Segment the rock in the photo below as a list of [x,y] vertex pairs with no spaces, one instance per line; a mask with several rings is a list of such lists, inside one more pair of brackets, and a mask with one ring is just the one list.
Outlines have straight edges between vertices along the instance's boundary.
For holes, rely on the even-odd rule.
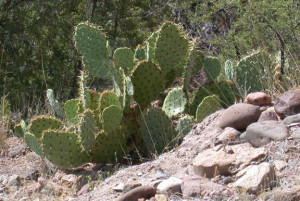
[[136,181],[131,181],[127,182],[124,186],[123,191],[125,193],[130,191],[131,190],[140,186],[142,186],[142,184]]
[[27,192],[30,194],[35,193],[41,190],[42,186],[40,183],[34,183],[30,185],[27,187]]
[[274,162],[275,170],[280,171],[282,171],[287,165],[288,164],[284,161],[280,160],[275,160]]
[[266,162],[264,162],[258,165],[254,165],[250,168],[248,170],[245,175],[244,175],[235,182],[234,181],[233,186],[244,189],[246,192],[253,193],[258,193],[267,189],[269,189],[275,187],[278,182],[276,179],[275,171],[273,166]]
[[155,197],[155,201],[168,201],[168,197],[166,195],[162,194],[156,194]]
[[283,122],[279,121],[269,120],[271,121],[267,121],[257,122],[252,124],[247,127],[246,131],[245,140],[253,145],[253,146],[258,147],[267,144],[273,140],[278,141],[286,139],[289,133],[287,127]]
[[40,175],[39,171],[36,169],[32,169],[24,175],[21,177],[27,180],[33,180],[37,181],[37,180]]
[[274,201],[293,201],[300,200],[300,186],[295,186],[295,187],[288,189],[275,189],[272,193],[273,198],[274,196]]
[[150,182],[149,185],[155,188],[157,188],[157,187],[163,180],[158,179],[160,180],[155,180]]
[[231,141],[233,141],[237,139],[241,133],[237,130],[233,128],[229,127],[226,127],[224,131],[217,137],[217,142],[223,143],[227,143]]
[[261,113],[261,112],[258,106],[256,106],[249,104],[242,103],[238,103],[238,104],[233,105],[226,109],[226,110],[223,114],[220,119],[219,126],[222,128],[231,127],[237,129],[237,130],[244,129],[249,125],[254,122],[257,121]]
[[294,90],[290,90],[282,94],[275,99],[274,103],[274,107],[276,112],[282,119],[288,116],[294,115],[300,113],[300,89],[296,89]]
[[4,174],[0,176],[0,183],[5,186],[8,182],[9,180],[9,176],[5,174]]
[[156,192],[155,188],[154,188],[150,186],[141,186],[134,189],[119,197],[116,201],[139,201],[137,200],[142,198],[146,199],[150,199],[150,198],[155,196]]
[[171,177],[168,179],[163,181],[157,186],[157,190],[161,191],[159,192],[170,193],[177,193],[181,192],[181,186],[182,180],[175,177]]
[[123,192],[123,191],[125,184],[123,183],[118,184],[117,186],[113,187],[113,190],[117,192]]
[[[219,149],[210,148],[199,153],[193,160],[193,166],[195,174],[203,177],[212,178],[218,175],[230,175],[236,173],[237,169],[242,168],[245,166],[249,165],[251,161],[259,160],[265,156],[266,152],[265,148],[253,148],[248,142],[243,144],[234,145],[230,146],[226,146],[224,149],[221,145]],[[229,152],[226,150],[232,150]]]
[[90,184],[89,183],[85,184],[77,193],[77,196],[88,193],[90,188]]
[[247,95],[246,99],[248,104],[258,105],[259,106],[270,105],[271,103],[271,97],[265,93],[261,92],[253,92],[255,93],[251,93]]
[[276,122],[279,118],[276,113],[274,107],[271,107],[267,109],[268,110],[263,111],[258,120],[258,122],[270,120],[275,120]]
[[70,187],[75,186],[78,181],[79,176],[78,178],[76,175],[72,174],[67,174],[69,175],[65,175],[61,178],[62,184],[68,187]]
[[190,197],[203,196],[207,194],[209,194],[216,190],[220,192],[224,191],[227,188],[223,186],[215,183],[206,178],[198,176],[186,176],[188,177],[184,177],[181,186],[183,197]]
[[293,139],[300,139],[300,130],[297,130],[293,132],[291,136]]
[[15,175],[10,176],[6,185],[6,187],[17,186],[19,186],[21,184],[21,180],[19,176],[20,175],[13,174]]
[[52,180],[55,182],[60,181],[58,180],[62,180],[60,179],[66,175],[64,172],[58,171],[57,171],[54,176]]
[[288,116],[282,121],[287,125],[294,123],[300,123],[300,113],[295,115],[289,116]]

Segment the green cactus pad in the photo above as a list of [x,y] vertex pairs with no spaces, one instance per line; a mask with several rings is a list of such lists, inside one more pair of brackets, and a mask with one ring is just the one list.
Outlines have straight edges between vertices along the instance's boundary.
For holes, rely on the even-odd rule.
[[74,133],[55,130],[48,130],[43,132],[43,136],[41,140],[42,142],[42,147],[45,157],[55,165],[61,168],[65,169],[70,168],[74,168],[84,164],[90,161],[90,158],[82,148],[77,134]]
[[155,33],[152,33],[150,37],[148,39],[146,43],[146,59],[147,61],[151,61],[156,63],[155,55],[155,51],[156,43],[158,36],[158,32],[153,32]]
[[95,144],[95,136],[99,129],[97,127],[97,123],[91,110],[85,110],[80,120],[79,131],[80,140],[82,145],[85,150],[90,150]]
[[237,64],[236,71],[236,81],[241,89],[243,94],[260,91],[267,88],[268,80],[270,78],[270,74],[272,70],[272,63],[270,58],[268,54],[264,52],[256,52],[244,58]]
[[115,130],[120,124],[122,120],[123,116],[123,111],[120,107],[113,105],[110,106],[104,109],[102,114],[103,128],[105,132],[109,133]]
[[104,110],[104,109],[112,105],[114,105],[121,108],[121,103],[120,105],[119,97],[112,91],[106,90],[101,93],[99,107],[100,113],[101,115]]
[[142,115],[140,119],[139,120],[140,128],[140,132],[143,137],[145,143],[149,153],[153,153],[158,154],[162,153],[165,149],[172,148],[173,145],[172,140],[175,138],[176,134],[174,130],[173,126],[170,120],[164,112],[158,109],[151,109],[146,115]]
[[225,66],[224,69],[226,78],[231,81],[235,81],[236,74],[236,70],[234,65],[232,61],[228,60],[225,62]]
[[109,133],[102,131],[97,134],[96,141],[96,145],[91,152],[91,154],[93,162],[100,163],[115,163],[123,158],[126,154],[126,141],[123,134],[122,130],[118,129],[113,132]]
[[34,135],[35,135],[35,137],[39,139],[42,137],[42,133],[44,130],[53,129],[62,129],[64,125],[63,124],[61,121],[53,117],[49,116],[39,116],[34,118],[33,118],[30,123],[28,129],[28,131]]
[[141,61],[146,59],[146,51],[144,46],[138,45],[135,50],[135,55],[134,53],[135,60],[136,62]]
[[169,117],[172,117],[177,115],[185,110],[185,106],[187,102],[185,95],[185,94],[181,88],[173,88],[168,94],[164,101],[162,109]]
[[16,125],[15,124],[14,130],[18,137],[22,137],[22,139],[27,131],[25,130],[27,130],[25,121],[22,119],[20,123]]
[[198,106],[196,112],[196,116],[197,122],[200,122],[204,120],[204,118],[222,108],[219,97],[216,95],[213,95],[205,97],[202,101]]
[[183,88],[186,92],[189,84],[193,76],[196,75],[198,71],[199,71],[203,68],[204,58],[205,58],[203,54],[201,51],[197,51],[194,47],[190,53],[188,63],[186,69],[184,73],[184,83]]
[[80,102],[79,99],[71,99],[66,102],[64,106],[65,114],[67,121],[74,125],[79,123],[80,105],[79,107]]
[[134,53],[130,48],[124,47],[122,48],[120,48],[116,49],[113,55],[113,59],[115,63],[115,65],[124,69],[124,70],[127,69],[130,71],[135,65],[136,63],[134,61]]
[[24,134],[25,141],[26,143],[29,148],[37,154],[41,156],[45,155],[44,154],[41,147],[41,144],[38,138],[37,138],[32,134],[28,132]]
[[218,82],[211,82],[205,85],[198,89],[190,106],[189,107],[189,114],[193,115],[193,117],[196,113],[196,111],[198,106],[202,101],[205,97],[215,94],[218,95],[221,103],[221,106],[225,108],[235,103],[235,97],[237,97],[238,91],[234,84],[232,82],[228,81],[220,81]]
[[143,61],[142,61],[135,67],[131,76],[132,86],[133,84],[134,90],[134,98],[141,108],[144,108],[160,94],[164,89],[165,84],[164,79],[164,77],[161,71],[157,65],[151,62]]
[[207,77],[209,81],[211,81],[216,80],[220,73],[221,69],[221,64],[218,58],[214,57],[206,57],[204,60],[204,69]]
[[90,104],[91,100],[90,94],[88,93],[87,80],[88,75],[87,74],[85,71],[80,71],[79,80],[78,79],[79,87],[79,99],[82,105],[83,109],[87,109]]
[[188,116],[183,116],[185,117],[180,118],[177,125],[176,129],[177,131],[177,135],[185,136],[192,130],[194,123],[194,121],[192,117]]
[[85,22],[86,23],[81,23],[77,25],[75,32],[74,41],[75,39],[75,44],[79,52],[82,56],[82,59],[84,66],[93,76],[103,78],[109,78],[109,72],[112,65],[112,61],[109,57],[109,52],[107,46],[106,36],[103,34],[99,28],[95,26]]
[[47,93],[47,97],[50,105],[52,109],[57,117],[62,118],[64,117],[64,113],[63,109],[61,105],[54,97],[54,93],[52,89],[48,89],[46,95]]
[[166,73],[173,69],[184,60],[186,59],[189,47],[188,42],[183,32],[181,27],[172,23],[173,22],[166,22],[162,27],[159,32],[159,35],[157,39],[155,53],[155,57],[162,71]]
[[92,110],[93,111],[98,109],[99,107],[99,102],[101,94],[101,93],[98,92],[90,89],[88,90],[87,90],[89,94],[90,99],[90,103],[88,107],[88,109]]
[[124,70],[121,68],[119,68],[115,67],[111,69],[111,72],[113,84],[114,92],[117,94],[115,95],[121,96],[124,90],[124,84],[123,82],[126,76]]

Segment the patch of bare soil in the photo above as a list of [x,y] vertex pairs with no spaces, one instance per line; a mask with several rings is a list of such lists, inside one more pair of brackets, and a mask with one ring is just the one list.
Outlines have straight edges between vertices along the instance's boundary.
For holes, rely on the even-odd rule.
[[[189,135],[186,136],[182,144],[171,151],[160,155],[157,159],[138,165],[131,166],[125,165],[117,165],[113,166],[88,164],[83,167],[70,171],[62,171],[57,169],[48,162],[28,150],[23,140],[14,137],[7,140],[6,143],[9,147],[0,160],[0,200],[70,200],[82,201],[93,200],[106,201],[115,200],[124,193],[114,189],[121,184],[125,184],[133,181],[142,185],[149,185],[156,181],[167,179],[170,177],[182,178],[188,175],[195,175],[192,164],[193,160],[198,154],[204,150],[215,147],[216,138],[223,132],[217,125],[223,110],[215,113],[206,118],[201,124],[197,124]],[[300,184],[300,144],[299,139],[286,139],[288,140],[277,142],[273,142],[265,146],[268,151],[268,155],[264,160],[273,164],[277,161],[285,162],[277,166],[282,169],[277,172],[279,187],[256,195],[240,191],[228,184],[221,183],[226,189],[220,194],[213,192],[195,197],[183,198],[180,193],[167,195],[169,200],[275,200],[286,194],[287,192],[296,191]],[[14,183],[9,179],[15,179],[14,175],[21,177]],[[217,183],[224,178],[213,178],[212,181]]]

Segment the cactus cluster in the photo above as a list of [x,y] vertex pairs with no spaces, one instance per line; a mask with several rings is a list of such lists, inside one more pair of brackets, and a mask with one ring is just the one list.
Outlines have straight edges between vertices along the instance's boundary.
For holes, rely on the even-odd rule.
[[[63,108],[53,97],[53,91],[49,90],[49,100],[54,110],[61,111],[55,113],[60,120],[54,117],[40,116],[31,120],[27,129],[24,123],[15,126],[15,130],[24,135],[26,142],[30,148],[38,154],[49,159],[53,163],[61,168],[73,168],[88,162],[106,163],[121,160],[127,154],[136,149],[144,156],[148,157],[154,154],[159,154],[175,145],[180,137],[184,136],[190,132],[196,119],[199,123],[208,115],[222,107],[227,107],[235,102],[238,91],[234,81],[239,85],[247,88],[253,77],[264,71],[261,65],[256,66],[255,70],[249,70],[256,60],[267,61],[265,55],[258,53],[243,60],[235,67],[233,63],[225,62],[225,76],[232,81],[220,79],[221,63],[216,57],[206,57],[192,45],[190,49],[188,37],[184,33],[181,27],[171,22],[164,23],[161,28],[150,36],[143,46],[139,45],[134,51],[125,47],[119,48],[112,52],[105,35],[97,26],[84,22],[76,26],[74,38],[76,47],[82,58],[84,69],[79,78],[79,93],[78,98],[66,101]],[[87,76],[113,79],[114,91],[105,90],[100,93],[87,87]],[[183,77],[183,85],[169,88],[177,77]],[[201,81],[197,87],[190,87],[191,82]],[[247,77],[241,75],[243,71],[249,71],[249,76]],[[252,89],[260,89],[261,83],[257,83]],[[202,81],[202,75],[207,77]],[[157,104],[163,100],[163,105]]]

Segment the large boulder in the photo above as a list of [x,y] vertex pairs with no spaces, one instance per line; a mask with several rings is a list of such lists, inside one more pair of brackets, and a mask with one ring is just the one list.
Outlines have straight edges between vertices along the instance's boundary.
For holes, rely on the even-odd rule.
[[256,122],[259,118],[261,114],[261,112],[258,106],[256,106],[249,104],[242,103],[238,103],[238,104],[233,105],[226,109],[226,110],[221,117],[219,124],[220,128],[231,127],[237,129],[244,129],[249,125],[254,122]]
[[253,146],[258,147],[267,144],[273,140],[278,141],[286,139],[289,133],[287,127],[282,121],[278,121],[270,120],[271,121],[267,121],[257,122],[252,124],[247,127],[246,132],[244,137],[243,135],[243,139],[252,144]]
[[300,89],[296,89],[294,90],[290,90],[282,94],[275,99],[274,103],[274,107],[276,112],[282,119],[288,116],[293,115],[300,113]]

